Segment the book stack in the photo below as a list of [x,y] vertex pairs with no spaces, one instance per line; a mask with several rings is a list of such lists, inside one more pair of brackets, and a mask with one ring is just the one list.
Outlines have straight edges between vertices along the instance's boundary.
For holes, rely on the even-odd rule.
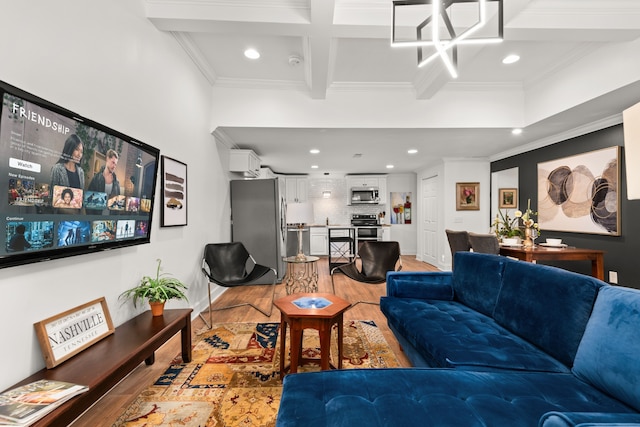
[[88,387],[80,385],[65,382],[48,380],[40,380],[7,391],[0,394],[0,426],[29,426],[68,400],[88,390]]

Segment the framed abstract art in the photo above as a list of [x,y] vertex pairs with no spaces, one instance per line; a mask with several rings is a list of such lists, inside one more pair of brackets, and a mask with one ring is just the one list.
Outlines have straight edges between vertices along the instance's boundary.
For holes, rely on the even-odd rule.
[[537,171],[538,181],[538,221],[542,230],[546,230],[611,235],[615,236],[620,235],[620,170],[619,166],[620,146],[615,146],[546,162],[538,163]]
[[174,159],[161,155],[162,163],[161,171],[162,175],[162,196],[161,227],[179,226],[183,226],[187,225],[187,165]]

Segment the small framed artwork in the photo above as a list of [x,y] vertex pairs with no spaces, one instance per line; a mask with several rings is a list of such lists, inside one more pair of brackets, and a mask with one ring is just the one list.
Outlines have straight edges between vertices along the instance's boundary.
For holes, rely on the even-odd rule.
[[179,226],[183,226],[187,225],[187,165],[174,159],[165,156],[161,156],[162,190],[161,227]]
[[499,208],[503,209],[516,208],[517,206],[517,188],[500,188],[499,191]]
[[47,369],[50,369],[79,353],[114,332],[114,328],[105,299],[105,297],[94,300],[51,317],[34,324]]
[[456,183],[456,210],[479,210],[479,189],[480,185],[478,182],[472,183]]

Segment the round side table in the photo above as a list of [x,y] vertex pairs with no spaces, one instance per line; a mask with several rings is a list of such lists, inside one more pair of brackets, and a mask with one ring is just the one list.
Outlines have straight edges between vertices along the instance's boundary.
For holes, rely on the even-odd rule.
[[284,260],[287,264],[287,270],[284,278],[285,288],[287,295],[300,292],[307,293],[313,293],[318,291],[318,279],[317,262],[320,257],[312,256],[308,256],[303,260],[296,259],[296,257],[294,256],[284,258]]

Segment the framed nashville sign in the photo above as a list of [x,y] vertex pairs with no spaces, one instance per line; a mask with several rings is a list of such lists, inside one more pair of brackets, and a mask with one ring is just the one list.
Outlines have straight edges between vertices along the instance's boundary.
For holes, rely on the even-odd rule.
[[35,329],[47,368],[50,369],[79,353],[114,332],[114,327],[108,309],[105,297],[97,299],[76,307],[34,324]]

